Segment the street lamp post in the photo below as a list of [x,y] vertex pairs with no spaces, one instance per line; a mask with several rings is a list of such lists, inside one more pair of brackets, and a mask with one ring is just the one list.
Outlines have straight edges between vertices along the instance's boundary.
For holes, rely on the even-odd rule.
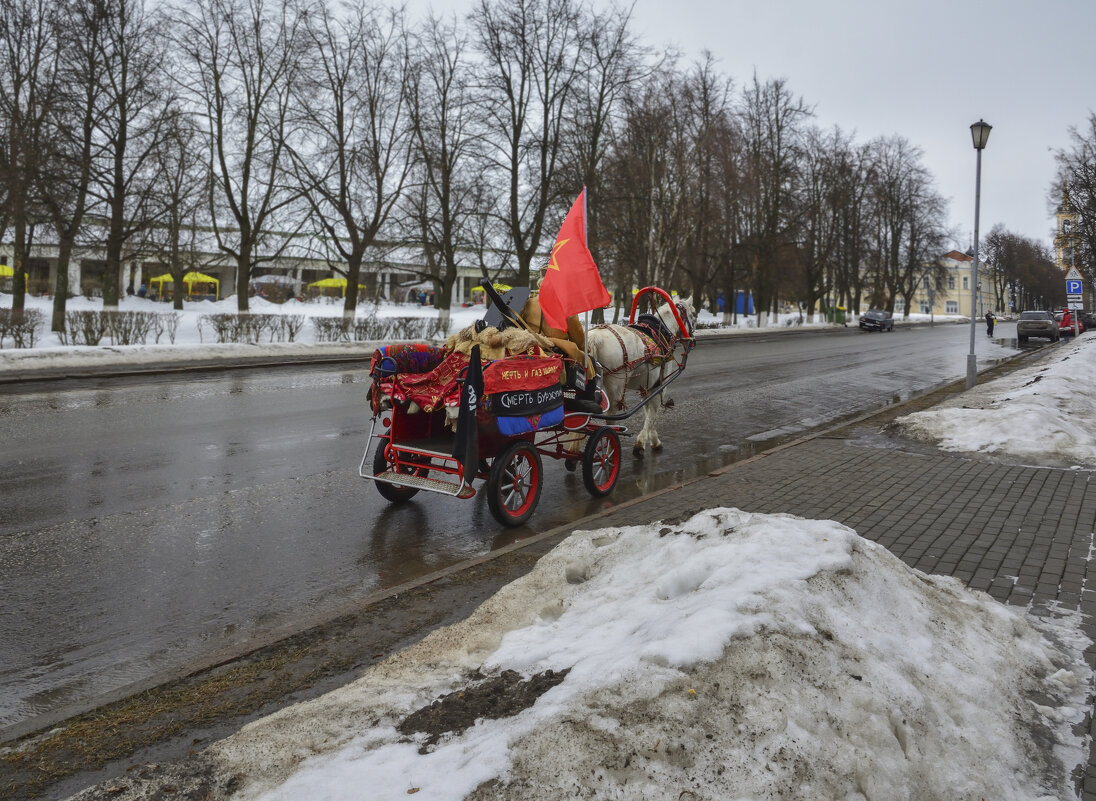
[[976,323],[978,281],[980,192],[982,150],[985,148],[992,126],[980,120],[970,126],[974,148],[977,154],[976,169],[976,192],[975,199],[973,272],[972,276],[971,299],[970,349],[967,360],[967,369],[966,388],[971,389],[976,385],[977,361],[975,353]]

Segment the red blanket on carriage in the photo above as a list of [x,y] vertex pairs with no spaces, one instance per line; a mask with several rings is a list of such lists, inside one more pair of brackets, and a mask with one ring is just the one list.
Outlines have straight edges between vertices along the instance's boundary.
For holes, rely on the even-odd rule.
[[[469,362],[469,357],[457,351],[450,352],[429,345],[393,345],[377,349],[372,357],[370,373],[374,378],[374,388],[401,403],[413,401],[426,412],[432,412],[444,405],[453,406],[458,405],[460,392],[457,380]],[[488,361],[484,367],[484,392],[488,397],[521,392],[537,393],[560,385],[563,374],[562,358],[541,352],[511,356]]]

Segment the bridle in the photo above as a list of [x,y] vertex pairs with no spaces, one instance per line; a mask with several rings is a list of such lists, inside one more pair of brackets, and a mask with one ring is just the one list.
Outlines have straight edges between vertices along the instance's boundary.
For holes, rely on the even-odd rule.
[[685,333],[687,337],[692,338],[694,331],[694,324],[684,304],[679,301],[675,301],[674,304],[679,314],[687,329]]

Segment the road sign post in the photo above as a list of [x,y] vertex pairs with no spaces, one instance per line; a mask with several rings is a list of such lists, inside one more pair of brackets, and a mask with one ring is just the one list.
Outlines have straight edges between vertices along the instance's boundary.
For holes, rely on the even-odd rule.
[[[1073,312],[1080,312],[1083,308],[1083,278],[1077,267],[1071,267],[1066,276],[1066,289],[1067,309]],[[1074,335],[1079,335],[1079,313],[1072,314]]]

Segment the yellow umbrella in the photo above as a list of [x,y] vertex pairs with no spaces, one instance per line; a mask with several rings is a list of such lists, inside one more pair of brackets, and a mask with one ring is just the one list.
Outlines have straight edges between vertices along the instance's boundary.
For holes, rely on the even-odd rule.
[[[308,284],[309,287],[326,288],[340,288],[344,297],[348,283],[347,279],[331,277],[327,278]],[[365,285],[358,284],[358,289],[366,289]]]
[[187,293],[192,294],[194,284],[208,284],[212,283],[215,287],[215,295],[219,299],[219,279],[196,271],[189,271],[183,275],[183,283],[186,285]]
[[[14,268],[5,264],[0,264],[0,278],[7,277],[14,277]],[[26,287],[29,276],[25,271],[24,274],[24,283]]]
[[[499,294],[512,290],[512,286],[502,283],[493,283],[492,286]],[[470,288],[470,296],[474,301],[476,297],[476,293],[484,294],[483,288],[479,285],[475,285]]]
[[[219,279],[196,271],[189,271],[183,275],[183,282],[186,287],[187,294],[192,294],[193,284],[207,284],[211,283],[215,285],[217,298],[219,295]],[[173,284],[173,277],[169,272],[165,274],[149,279],[149,284],[158,284],[158,294],[162,296],[163,284]]]

